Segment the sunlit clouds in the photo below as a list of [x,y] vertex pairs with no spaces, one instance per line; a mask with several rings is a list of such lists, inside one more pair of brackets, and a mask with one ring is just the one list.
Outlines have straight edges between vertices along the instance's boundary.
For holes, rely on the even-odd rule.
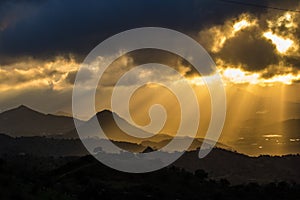
[[[72,89],[73,83],[75,79],[76,73],[80,65],[73,60],[67,60],[62,58],[58,58],[53,61],[44,61],[29,60],[11,65],[1,67],[0,72],[0,92],[27,89],[43,88],[47,89],[56,90]],[[300,80],[300,75],[299,71],[287,66],[272,66],[258,72],[245,71],[241,66],[235,66],[229,65],[219,60],[217,63],[217,68],[225,84],[258,84],[264,86],[270,86],[274,83],[291,84]],[[120,68],[116,66],[110,68],[104,75],[100,83],[103,87],[108,86],[113,86],[122,75],[132,67],[133,61],[128,62],[128,58],[124,58],[115,64],[124,66]],[[207,81],[213,81],[214,75],[202,77],[196,75],[188,78],[192,84],[203,85],[203,77]],[[143,71],[131,80],[128,80],[128,85],[133,84],[144,76],[152,76],[149,72]],[[96,66],[88,68],[84,68],[87,80],[96,73]],[[189,67],[185,66],[178,62],[177,70],[183,75],[190,71]],[[268,75],[269,71],[280,71],[275,73],[275,75]],[[164,77],[163,79],[167,81],[172,81],[172,77]],[[153,81],[155,81],[155,77],[153,77]],[[78,80],[82,82],[86,80]]]
[[[280,83],[289,85],[300,80],[299,69],[300,62],[299,61],[300,55],[298,51],[299,41],[298,35],[299,14],[288,12],[278,12],[275,14],[267,14],[260,17],[247,13],[242,14],[236,17],[227,19],[223,24],[212,25],[199,31],[198,38],[199,41],[211,55],[217,64],[217,68],[225,84],[258,84],[264,86],[270,86],[275,83]],[[74,58],[67,59],[58,56],[50,61],[30,58],[21,59],[9,64],[0,66],[0,91],[19,90],[26,88],[45,88],[55,90],[71,89],[73,83],[80,64],[76,62]],[[114,64],[121,66],[111,68],[106,72],[102,82],[104,86],[112,86],[122,74],[134,66],[134,58],[125,57]],[[201,84],[201,78],[196,75],[190,76],[191,71],[191,67],[181,62],[176,61],[175,68],[183,75],[188,75],[192,84]],[[96,73],[94,68],[86,69],[86,79]],[[144,72],[138,76],[146,76],[148,72]],[[213,74],[210,78],[206,76],[206,80],[213,79]]]
[[199,40],[212,55],[222,76],[225,83],[261,85],[262,86],[271,86],[278,83],[288,85],[290,85],[300,80],[300,75],[299,70],[300,66],[299,41],[299,32],[298,25],[300,22],[299,13],[285,12],[275,12],[273,13],[267,13],[259,17],[246,13],[234,18],[229,19],[222,25],[215,25],[199,32]]
[[259,81],[260,75],[256,73],[252,73],[246,72],[240,69],[236,68],[228,68],[221,71],[221,72],[223,76],[223,79],[228,82],[228,81],[232,83],[241,84],[247,83],[251,84],[255,84],[259,83]]
[[57,57],[54,61],[42,61],[36,60],[29,58],[19,62],[9,65],[1,66],[0,71],[0,90],[1,92],[17,90],[29,89],[41,89],[41,88],[57,90],[61,90],[69,88],[70,86],[66,81],[68,74],[79,68],[79,64],[74,61],[74,59],[65,59],[61,57]]
[[[266,78],[262,77],[262,74],[255,72],[249,72],[244,70],[240,68],[220,68],[219,72],[225,85],[230,84],[239,84],[243,85],[245,84],[256,85],[265,87],[266,86],[274,86],[274,84],[279,84],[290,85],[299,80],[300,80],[300,73],[297,74],[289,73],[281,75],[276,75],[270,78]],[[200,85],[204,85],[205,83],[203,79],[208,80],[213,80],[213,75],[205,77],[196,77],[190,78],[190,82],[191,84]]]
[[290,54],[288,55],[298,54],[299,43],[299,39],[297,36],[299,20],[299,14],[290,12],[285,13],[274,20],[267,20],[267,22],[269,30],[268,30],[262,35],[271,41],[276,47],[276,48],[280,54]]
[[227,40],[234,37],[238,32],[248,27],[255,26],[257,21],[256,19],[253,19],[253,17],[247,14],[243,14],[237,19],[232,20],[228,21],[222,26],[218,25],[219,26],[214,26],[210,28],[207,30],[200,31],[199,36],[201,41],[201,38],[204,38],[209,41],[207,41],[206,45],[208,45],[211,51],[214,52],[219,52],[223,47],[226,41]]
[[294,42],[290,39],[285,39],[272,33],[273,32],[267,32],[262,35],[273,42],[272,43],[276,45],[276,49],[280,52],[278,53],[284,53],[288,50],[289,50],[291,46],[292,46]]
[[228,68],[221,70],[221,73],[223,78],[227,83],[242,84],[254,84],[262,86],[274,86],[272,85],[278,83],[280,84],[291,85],[291,84],[300,80],[300,73],[296,74],[291,73],[280,75],[276,75],[270,78],[264,78],[258,73],[252,72],[248,72],[238,68]]

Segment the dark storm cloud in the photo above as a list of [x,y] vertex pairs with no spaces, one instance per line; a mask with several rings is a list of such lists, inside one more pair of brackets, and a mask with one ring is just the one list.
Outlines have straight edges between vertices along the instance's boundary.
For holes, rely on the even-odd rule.
[[4,0],[0,1],[0,31],[2,31],[8,27],[13,25],[19,20],[24,17],[29,16],[34,13],[34,12],[41,1],[35,0],[32,1],[28,0],[21,0],[17,1],[11,0]]
[[117,0],[98,1],[94,0],[81,1],[77,0],[70,1],[64,0],[45,0],[27,1],[5,1],[0,4],[0,16],[6,16],[7,21],[5,26],[0,33],[0,56],[1,62],[13,62],[15,57],[30,56],[41,59],[50,59],[58,55],[68,56],[73,53],[80,60],[95,46],[106,38],[121,31],[133,28],[147,26],[157,26],[175,29],[189,34],[192,36],[202,28],[212,23],[219,24],[229,17],[234,16],[246,11],[255,13],[264,11],[264,9],[233,5],[215,0],[153,0],[149,1],[133,0],[129,1]]
[[[173,68],[177,71],[182,75],[190,76],[199,75],[189,62],[185,60],[177,55],[166,51],[154,49],[143,49],[139,50],[133,51],[119,57],[110,64],[104,73],[102,77],[99,82],[101,86],[108,87],[113,87],[117,82],[125,73],[134,68],[138,66],[150,63],[159,63]],[[128,86],[137,84],[140,80],[139,75],[147,73],[147,76],[151,74],[151,75],[155,76],[155,68],[149,66],[149,70],[140,70],[133,73],[134,75],[131,76],[122,84]],[[78,82],[85,82],[90,80],[95,77],[97,73],[97,69],[93,68],[88,68],[83,66],[80,73],[81,73],[80,77],[76,77]],[[75,71],[68,72],[65,79],[68,84],[74,84],[75,79],[78,71],[74,70]],[[169,80],[173,77],[170,73],[170,77],[163,77],[159,76],[161,81],[164,78],[165,81]],[[153,81],[155,82],[153,77]],[[154,73],[150,72],[153,71]],[[155,66],[155,64],[152,65]]]
[[[188,76],[192,76],[196,74],[199,75],[199,73],[194,69],[192,65],[183,58],[177,55],[170,52],[165,51],[156,49],[143,49],[139,50],[136,50],[128,53],[120,57],[113,62],[108,68],[104,76],[100,82],[102,86],[110,87],[114,86],[124,73],[137,66],[138,66],[150,63],[157,63],[165,65],[171,67],[177,71],[182,75]],[[130,76],[130,79],[126,80],[126,85],[133,85],[140,81],[137,73],[136,76]],[[164,77],[164,81],[169,80],[171,77]],[[161,82],[163,78],[160,77]],[[156,82],[153,79],[152,81]],[[148,77],[150,81],[150,77]]]
[[182,72],[183,68],[188,68],[188,71],[186,71],[185,75],[191,75],[198,74],[197,70],[195,70],[191,64],[183,58],[173,53],[161,50],[153,49],[141,49],[143,50],[139,50],[128,53],[127,56],[133,59],[134,63],[134,66],[141,65],[149,63],[158,63],[163,64],[167,66],[169,66],[175,69],[180,72]]
[[295,67],[299,69],[300,69],[300,56],[291,56],[283,58],[285,59],[286,63],[290,64]]
[[247,70],[252,71],[256,71],[264,69],[270,65],[279,63],[279,57],[276,51],[276,47],[271,43],[261,36],[261,30],[255,27],[253,27],[240,32],[234,37],[227,40],[224,46],[221,51],[216,55],[226,62],[236,65],[241,65]]
[[[283,9],[284,10],[268,9],[266,13],[257,14],[245,13],[237,17],[226,20],[220,25],[213,24],[204,29],[199,32],[199,40],[210,53],[214,59],[223,61],[224,67],[241,67],[248,71],[257,71],[262,72],[262,78],[270,78],[279,74],[283,75],[289,73],[296,73],[300,68],[300,57],[297,50],[299,45],[300,37],[300,29],[298,25],[300,24],[300,15],[297,11],[300,7],[299,1],[259,1],[259,5],[269,5],[270,7]],[[285,45],[280,41],[273,42],[264,35],[267,31],[274,36],[282,40],[291,40],[293,43],[287,52],[279,52],[278,47]],[[251,24],[241,30],[237,31],[234,30],[234,24],[242,20],[245,20]],[[285,17],[289,9],[289,17]]]

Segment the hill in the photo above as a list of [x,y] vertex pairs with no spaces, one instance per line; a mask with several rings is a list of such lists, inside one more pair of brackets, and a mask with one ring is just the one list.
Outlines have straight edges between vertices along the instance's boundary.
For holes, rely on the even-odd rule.
[[[268,156],[250,157],[236,152],[218,148],[214,148],[208,156],[202,159],[198,159],[198,149],[185,152],[182,157],[177,160],[173,165],[174,166],[193,173],[200,169],[208,172],[209,176],[216,180],[222,179],[226,179],[234,184],[238,184],[251,182],[266,183],[272,181],[283,181],[300,183],[300,174],[298,167],[300,164],[300,156],[296,155],[278,156],[274,157]],[[79,139],[57,139],[41,137],[27,137],[13,138],[9,136],[0,134],[0,157],[9,157],[20,156],[20,158],[30,156],[43,158],[56,157],[56,158],[74,156],[78,157],[85,156],[89,154],[84,147]],[[154,148],[132,143],[122,142],[113,142],[118,146],[129,151],[138,152],[147,152],[148,150]],[[118,156],[118,154],[112,154],[109,152],[105,152],[100,149],[95,148],[94,152],[104,157],[114,156]],[[95,143],[105,145],[106,140],[89,139]],[[92,160],[93,165],[97,166],[99,163],[93,159]],[[168,155],[172,153],[164,153]],[[76,169],[70,169],[71,171]]]
[[74,123],[72,118],[63,116],[57,116],[49,114],[44,114],[33,110],[23,105],[16,108],[0,113],[0,132],[5,133],[9,135],[14,137],[25,136],[42,136],[61,135],[68,131],[72,130],[74,127]]

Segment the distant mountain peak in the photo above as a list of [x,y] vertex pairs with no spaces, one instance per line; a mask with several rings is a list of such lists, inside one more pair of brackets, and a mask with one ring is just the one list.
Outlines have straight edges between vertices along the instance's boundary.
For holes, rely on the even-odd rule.
[[22,105],[19,106],[14,109],[15,110],[28,110],[35,111],[33,109],[29,108],[29,107],[22,104]]
[[103,110],[97,113],[96,114],[97,117],[109,117],[113,115],[114,115],[119,118],[121,118],[118,114],[107,109]]
[[31,108],[24,105],[20,105],[20,106],[14,108],[3,112],[1,113],[0,114],[3,115],[10,114],[12,115],[24,113],[33,113],[45,115],[41,113],[37,111],[36,111]]
[[46,115],[46,114],[36,110],[32,108],[25,105],[21,105],[17,107],[14,109],[9,110],[11,111],[21,113],[29,113],[41,115]]
[[107,109],[103,110],[97,113],[97,115],[100,114],[98,115],[112,114],[112,111],[111,111]]
[[150,153],[156,151],[154,149],[148,146],[148,147],[144,149],[142,153]]
[[16,137],[21,136],[38,136],[55,135],[59,135],[74,129],[74,122],[72,118],[68,117],[60,117],[48,114],[45,114],[34,110],[24,105],[20,105],[20,106],[4,112],[0,114],[0,132]]

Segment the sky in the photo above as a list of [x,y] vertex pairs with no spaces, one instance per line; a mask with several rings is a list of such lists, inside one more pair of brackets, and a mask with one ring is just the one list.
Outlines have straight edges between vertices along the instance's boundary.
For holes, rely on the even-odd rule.
[[[282,10],[251,6],[243,4],[234,4],[229,2],[217,0],[155,0],[149,1],[133,0],[129,1],[119,0],[88,0],[84,1],[50,0],[2,0],[0,4],[0,110],[4,111],[22,104],[45,113],[55,113],[60,111],[71,113],[72,95],[73,86],[77,71],[87,54],[102,41],[115,34],[129,29],[141,27],[162,27],[176,30],[188,35],[201,44],[211,56],[215,62],[226,88],[228,110],[226,127],[230,127],[238,121],[262,117],[269,120],[283,120],[300,117],[292,105],[300,103],[298,92],[300,88],[300,55],[299,51],[300,31],[300,4],[293,0],[251,0],[243,1],[275,8],[281,8]],[[202,78],[188,62],[171,53],[148,49],[127,54],[122,56],[111,65],[100,81],[96,97],[97,101],[96,107],[98,111],[110,108],[109,96],[115,83],[122,74],[135,66],[150,62],[158,62],[171,66],[188,79],[196,92],[203,116],[210,114],[209,97]],[[166,105],[168,113],[172,116],[164,131],[171,133],[175,130],[179,110],[173,106],[179,104],[173,98],[171,93],[152,84],[141,88],[131,102],[134,115],[138,123],[145,124],[149,121],[149,117],[143,117],[151,104],[159,102]],[[152,76],[146,70],[129,79],[125,86],[129,87],[138,83],[139,79],[146,75]],[[86,68],[84,79],[79,81],[86,81],[95,75],[94,71]],[[163,77],[163,81],[175,81],[170,77]],[[204,125],[209,117],[204,117]],[[213,75],[201,74],[208,77]]]

